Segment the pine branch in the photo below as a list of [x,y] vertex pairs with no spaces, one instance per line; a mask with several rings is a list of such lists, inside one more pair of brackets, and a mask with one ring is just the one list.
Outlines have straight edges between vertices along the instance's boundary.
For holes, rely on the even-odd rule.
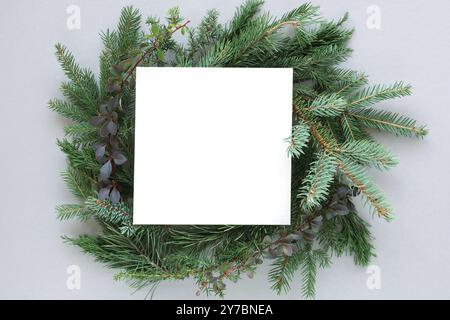
[[62,152],[66,154],[69,161],[72,166],[77,169],[87,170],[91,170],[97,173],[100,169],[100,165],[95,158],[94,153],[91,147],[85,147],[79,148],[71,142],[66,139],[56,141]]
[[[272,21],[268,14],[263,14],[254,18],[259,2],[249,1],[243,7],[242,12],[237,13],[238,19],[230,21],[233,26],[235,21],[244,26],[236,34],[235,26],[231,27],[231,33],[235,33],[233,38],[225,37],[214,48],[215,55],[219,55],[222,66],[233,65],[251,66],[257,61],[266,60],[268,56],[272,55],[280,50],[286,37],[278,34],[281,29],[289,25],[296,27],[309,24],[317,18],[317,8],[307,4],[301,6],[293,10],[279,19]],[[206,61],[204,59],[201,66],[219,66],[216,62],[205,65]],[[245,23],[241,20],[244,16],[247,20]],[[208,60],[217,60],[212,57],[208,57]],[[225,35],[230,34],[226,30]]]
[[86,116],[91,117],[97,114],[97,103],[92,97],[84,88],[79,86],[72,82],[65,82],[61,84],[61,90],[65,98],[69,99],[69,102],[84,112],[86,112]]
[[346,106],[347,109],[364,108],[370,107],[372,105],[381,101],[391,99],[407,96],[411,94],[411,86],[405,85],[401,82],[397,82],[392,85],[388,86],[382,85],[376,85],[365,89],[349,97],[348,102]]
[[348,116],[353,118],[366,127],[375,129],[398,135],[412,137],[410,136],[422,137],[426,135],[427,133],[425,126],[417,126],[416,121],[400,114],[382,110],[362,109],[348,112]]
[[237,66],[241,64],[245,65],[246,61],[252,60],[251,57],[256,58],[256,60],[260,60],[265,57],[258,56],[261,52],[260,48],[264,46],[265,54],[271,54],[277,51],[278,46],[281,40],[276,34],[279,30],[288,25],[296,26],[300,25],[298,21],[282,21],[275,25],[271,24],[270,17],[268,14],[264,14],[259,16],[250,22],[248,28],[242,32],[238,37],[229,44],[233,47],[231,61],[227,61],[227,65],[235,65]]
[[230,225],[216,226],[198,225],[200,226],[193,225],[195,226],[185,226],[173,227],[168,230],[171,236],[170,244],[185,248],[206,248],[213,249],[219,246],[227,245],[233,241],[237,241],[247,234],[249,229],[244,226],[234,226]]
[[257,14],[261,7],[264,3],[264,0],[246,0],[241,6],[237,8],[234,16],[227,25],[225,29],[224,36],[225,39],[230,39],[238,35],[243,30],[247,27],[252,18]]
[[354,30],[352,29],[347,29],[342,26],[347,21],[349,16],[347,12],[343,17],[336,21],[325,21],[319,25],[319,27],[311,31],[312,35],[312,40],[310,44],[311,47],[317,47],[323,45],[338,44],[342,45],[346,45],[347,41],[351,38]]
[[139,13],[138,9],[136,9],[131,6],[127,6],[122,9],[117,29],[117,44],[118,50],[122,58],[127,58],[129,55],[131,50],[139,46],[139,40],[140,30],[141,16]]
[[317,159],[311,165],[311,167],[307,175],[302,182],[302,186],[298,193],[297,197],[301,199],[301,204],[302,208],[309,210],[320,205],[327,197],[329,193],[329,189],[334,177],[336,170],[336,166],[334,157],[324,153],[317,154]]
[[309,299],[313,299],[315,296],[315,286],[316,282],[317,268],[319,267],[323,268],[329,266],[331,263],[329,256],[323,251],[319,249],[316,250],[308,249],[303,252],[303,256],[301,262],[302,284],[301,290],[303,296]]
[[64,240],[69,243],[78,246],[84,252],[95,257],[96,261],[104,263],[111,268],[123,269],[136,272],[141,271],[157,276],[161,274],[159,268],[149,263],[148,259],[137,251],[129,239],[120,234],[114,233],[116,234],[102,235],[98,236],[98,237],[83,235],[76,238],[63,237]]
[[[305,84],[299,83],[294,83],[293,88],[294,96],[295,98],[299,98],[301,97],[306,99],[309,100],[317,95],[317,94],[314,89],[309,86]],[[288,65],[292,68],[292,64],[290,63],[285,64]]]
[[70,204],[66,205],[61,205],[56,207],[57,217],[60,220],[68,220],[77,218],[81,221],[86,221],[91,215],[91,214],[87,208],[83,205],[75,204]]
[[65,135],[72,138],[77,141],[83,142],[85,143],[95,141],[96,136],[97,132],[97,128],[86,122],[82,122],[84,123],[80,123],[66,126],[64,130]]
[[117,204],[112,204],[108,201],[101,201],[93,197],[89,197],[85,203],[87,208],[92,211],[93,214],[104,220],[114,224],[123,225],[127,225],[132,224],[132,214],[131,210],[127,205],[122,202]]
[[290,290],[290,283],[291,283],[296,271],[298,270],[302,262],[303,252],[299,251],[294,253],[290,256],[283,256],[276,259],[271,265],[271,269],[268,274],[269,280],[272,284],[271,289],[276,290],[277,294],[286,293]]
[[318,13],[319,7],[315,6],[310,3],[305,3],[297,7],[283,15],[283,16],[273,24],[276,25],[283,22],[292,21],[297,21],[301,22],[304,27],[309,24],[316,23],[322,21]]
[[343,150],[330,135],[325,135],[326,131],[320,132],[324,129],[319,130],[306,119],[304,114],[298,108],[294,107],[294,111],[298,115],[305,121],[309,123],[310,131],[315,139],[324,150],[326,152],[333,154],[337,157],[337,165],[340,170],[363,194],[379,216],[383,217],[388,221],[392,219],[391,214],[391,209],[384,196],[382,193],[366,173],[361,165],[355,163],[350,160],[346,159],[338,154]]
[[309,56],[311,60],[311,65],[317,67],[334,66],[340,63],[345,61],[349,56],[352,51],[351,49],[343,45],[339,44],[331,44],[327,45],[323,45],[313,49],[310,53]]
[[323,148],[324,151],[331,154],[339,150],[339,145],[338,141],[334,138],[333,133],[329,130],[320,122],[315,121],[311,119],[303,112],[302,108],[294,104],[293,109],[294,114],[304,123],[309,126],[310,133],[319,146]]
[[315,98],[305,109],[306,110],[315,116],[320,117],[335,117],[340,115],[344,110],[346,102],[343,98],[336,94],[322,94]]
[[88,121],[90,117],[89,116],[89,115],[84,112],[79,108],[73,104],[69,102],[58,99],[52,99],[54,100],[50,100],[48,104],[50,109],[58,113],[64,117],[68,119],[72,120],[76,122],[81,122]]
[[335,217],[326,221],[323,227],[319,232],[318,237],[319,244],[326,250],[330,250],[332,254],[339,257],[345,254],[353,256],[355,265],[366,267],[370,262],[371,258],[375,256],[372,242],[373,238],[369,230],[370,225],[365,221],[355,212],[350,212],[348,215]]
[[159,265],[164,265],[167,263],[165,261],[170,250],[167,245],[168,239],[168,231],[166,228],[162,228],[158,226],[150,226],[140,226],[135,228],[133,236],[136,240],[141,246],[141,252],[148,257],[153,261]]
[[353,184],[359,190],[369,203],[377,214],[382,217],[389,221],[392,219],[392,211],[390,206],[386,200],[383,194],[373,182],[371,178],[367,174],[363,168],[363,167],[349,160],[345,159],[339,158],[337,164],[339,169]]
[[108,91],[106,90],[108,82],[112,75],[111,69],[113,65],[119,63],[120,57],[117,56],[119,55],[117,33],[114,31],[110,32],[108,29],[107,31],[100,34],[104,47],[101,53],[100,58],[100,64],[99,87],[99,96],[101,101],[106,100]]
[[66,172],[62,173],[63,180],[64,180],[68,188],[75,196],[84,201],[88,197],[92,194],[92,185],[93,181],[81,171],[69,166]]
[[346,216],[340,217],[342,228],[341,232],[342,242],[346,247],[347,252],[354,257],[354,262],[356,265],[365,267],[369,265],[371,258],[375,256],[374,251],[373,253],[374,248],[372,244],[373,239],[368,228],[369,224],[359,217],[355,212]]
[[336,94],[344,96],[349,94],[353,91],[362,87],[367,84],[368,80],[367,81],[367,76],[363,73],[351,70],[337,70],[338,75],[337,76],[338,80],[334,90],[336,90]]
[[317,269],[314,257],[311,253],[306,254],[301,267],[302,273],[302,284],[301,288],[302,296],[308,299],[313,299],[315,296],[315,286]]
[[397,160],[385,147],[378,143],[374,141],[368,140],[359,140],[355,141],[349,141],[343,144],[340,149],[341,154],[363,165],[371,165],[376,167],[380,169],[388,169],[398,164]]
[[88,112],[95,112],[97,105],[98,96],[99,96],[97,83],[96,83],[94,75],[90,70],[80,68],[73,56],[62,44],[55,44],[56,52],[56,56],[67,77],[70,79],[71,83],[66,84],[63,88],[63,91],[67,91],[66,94],[70,96],[77,97],[74,102],[80,103],[79,107]]
[[340,121],[342,129],[346,141],[351,141],[364,139],[367,140],[372,140],[373,138],[362,128],[357,120],[351,117],[345,112],[344,111],[341,115],[341,119]]
[[296,68],[294,71],[294,78],[301,81],[309,79],[313,80],[320,88],[326,88],[331,87],[336,84],[335,70],[337,65],[347,59],[351,53],[351,49],[342,44],[330,44],[328,45],[322,45],[312,49],[299,61],[303,61],[298,65],[292,65]]
[[310,136],[309,131],[309,127],[302,123],[300,123],[292,128],[292,133],[291,137],[285,140],[285,141],[289,143],[288,150],[288,154],[293,157],[299,158],[304,152],[303,150],[307,144]]
[[57,59],[67,77],[72,81],[78,84],[82,83],[84,79],[82,78],[86,77],[91,80],[92,72],[86,69],[81,69],[75,61],[74,56],[68,51],[66,47],[58,43],[55,46]]
[[217,10],[209,10],[198,26],[197,31],[195,42],[198,46],[204,50],[212,43],[220,38],[223,31],[222,26],[218,23],[219,13]]
[[227,62],[231,60],[233,56],[233,52],[232,48],[228,43],[223,40],[220,40],[213,45],[200,59],[198,63],[198,67],[220,67],[225,66]]

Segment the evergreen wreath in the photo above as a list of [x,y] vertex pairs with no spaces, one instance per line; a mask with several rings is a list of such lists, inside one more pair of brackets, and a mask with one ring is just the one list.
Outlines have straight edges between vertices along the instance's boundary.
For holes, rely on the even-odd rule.
[[[114,278],[127,280],[135,288],[155,288],[160,281],[195,278],[200,292],[223,295],[226,282],[236,281],[244,274],[251,278],[262,259],[270,259],[272,264],[268,277],[273,289],[278,293],[289,290],[294,273],[299,270],[302,276],[301,291],[304,297],[313,298],[315,291],[315,276],[318,268],[329,266],[333,256],[352,255],[356,265],[367,266],[374,253],[369,224],[358,215],[352,200],[360,194],[367,201],[374,215],[390,220],[393,212],[384,196],[366,172],[366,167],[388,169],[398,163],[391,152],[372,138],[367,129],[374,129],[402,136],[423,137],[426,133],[425,127],[416,125],[414,120],[394,112],[380,110],[373,107],[377,102],[410,95],[411,87],[400,82],[389,85],[367,86],[366,74],[338,67],[350,56],[351,50],[347,45],[353,30],[343,27],[348,15],[337,21],[328,21],[319,16],[317,6],[304,4],[277,19],[260,12],[263,0],[248,0],[237,9],[233,18],[225,25],[218,23],[218,11],[210,10],[196,28],[191,27],[189,21],[181,18],[178,8],[171,9],[164,20],[151,17],[146,20],[147,27],[142,32],[140,15],[137,9],[127,7],[122,10],[117,30],[100,33],[105,47],[100,56],[100,72],[98,81],[92,71],[80,67],[64,46],[56,44],[56,56],[69,80],[60,86],[65,100],[56,99],[49,102],[50,108],[73,122],[64,128],[66,138],[58,140],[59,147],[67,156],[68,167],[63,177],[70,191],[79,199],[79,203],[57,206],[58,218],[62,220],[76,218],[81,220],[94,219],[102,228],[99,234],[64,238],[109,267],[121,270]],[[237,67],[294,68],[293,128],[291,137],[286,139],[288,152],[292,159],[292,201],[290,226],[174,226],[132,225],[135,70],[137,66],[180,67]],[[176,31],[187,37],[187,44],[180,44],[172,38]]]

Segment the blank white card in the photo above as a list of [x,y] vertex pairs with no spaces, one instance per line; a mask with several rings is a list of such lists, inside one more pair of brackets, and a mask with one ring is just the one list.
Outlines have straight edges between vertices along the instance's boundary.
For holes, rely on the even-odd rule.
[[290,225],[290,196],[291,164],[286,151],[287,146],[284,139],[290,135],[292,120],[292,68],[149,68],[139,67],[137,71],[136,88],[136,115],[134,181],[134,224],[177,225],[207,224],[222,225]]

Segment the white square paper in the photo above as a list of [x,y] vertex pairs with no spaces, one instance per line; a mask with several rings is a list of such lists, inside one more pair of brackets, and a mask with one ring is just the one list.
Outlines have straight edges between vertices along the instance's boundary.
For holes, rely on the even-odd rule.
[[232,225],[290,225],[290,194],[291,166],[283,140],[290,135],[292,120],[292,68],[147,68],[139,67],[137,71],[136,90],[136,112],[134,190],[134,224],[183,225],[197,224]]

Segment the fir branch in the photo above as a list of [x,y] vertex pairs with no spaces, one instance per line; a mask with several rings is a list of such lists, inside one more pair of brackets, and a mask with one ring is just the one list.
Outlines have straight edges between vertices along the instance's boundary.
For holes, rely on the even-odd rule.
[[116,32],[107,30],[105,32],[101,32],[100,34],[104,47],[101,53],[100,58],[100,63],[99,86],[99,96],[101,101],[106,100],[108,92],[107,87],[108,82],[112,75],[112,71],[111,69],[114,64],[119,62],[120,58],[118,57],[120,54],[117,49],[118,45],[118,41]]
[[351,49],[347,47],[340,44],[330,44],[328,45],[323,45],[313,49],[309,54],[311,65],[317,66],[333,66],[345,61],[349,56],[352,51]]
[[366,127],[375,129],[398,135],[412,137],[410,136],[423,137],[427,134],[426,126],[417,126],[416,121],[400,114],[381,110],[363,109],[347,112],[348,116],[353,118]]
[[112,268],[124,269],[130,271],[144,271],[149,275],[160,276],[166,274],[160,271],[159,267],[150,262],[147,258],[139,253],[131,242],[123,235],[115,233],[116,234],[102,235],[98,236],[98,237],[83,235],[76,238],[63,237],[64,240],[69,243],[78,246],[84,252],[95,257],[96,261],[101,262]]
[[390,206],[385,198],[383,194],[373,182],[371,178],[367,174],[364,170],[363,167],[349,160],[340,158],[337,162],[338,167],[344,174],[363,195],[372,207],[378,216],[383,217],[388,221],[392,220],[392,210]]
[[76,122],[81,122],[88,121],[90,117],[90,116],[84,112],[79,108],[75,105],[69,102],[58,99],[52,99],[54,100],[50,100],[48,104],[50,109],[58,113],[64,117],[68,119],[72,120]]
[[141,18],[139,11],[131,6],[127,6],[122,9],[117,29],[117,48],[119,53],[122,58],[125,58],[129,56],[131,50],[138,47],[139,41]]
[[100,168],[100,166],[95,159],[92,148],[88,147],[82,147],[80,148],[71,142],[66,139],[62,139],[57,141],[57,143],[62,152],[64,152],[73,168],[85,170],[91,170],[97,172]]
[[91,215],[91,214],[87,208],[83,205],[75,204],[69,204],[65,205],[61,205],[56,207],[57,217],[60,220],[67,220],[76,218],[80,220],[80,221],[84,221],[88,219]]
[[[299,97],[309,100],[317,95],[317,94],[314,89],[309,86],[305,84],[299,83],[294,83],[293,87],[294,97],[299,98]],[[292,64],[290,63],[286,64],[292,66]]]
[[224,36],[225,39],[231,39],[239,34],[243,30],[247,27],[252,18],[257,14],[261,7],[264,3],[264,0],[246,0],[243,4],[236,9],[234,17],[230,21],[227,25],[225,29]]
[[90,94],[86,94],[86,92],[84,88],[72,82],[65,82],[61,84],[61,90],[65,98],[69,99],[69,102],[84,112],[86,112],[86,116],[93,117],[96,113],[97,103],[92,98]]
[[80,107],[89,112],[94,112],[97,107],[97,100],[99,95],[98,88],[94,75],[90,70],[80,68],[76,62],[72,54],[68,52],[67,48],[60,44],[55,44],[56,52],[56,56],[67,77],[72,81],[65,85],[67,95],[79,96]]
[[[339,153],[342,152],[342,147],[340,147],[329,136],[327,139],[323,133],[309,122],[311,132],[317,141],[324,149],[324,151],[336,155],[337,159],[337,166],[363,194],[379,216],[383,217],[387,220],[392,220],[390,206],[387,202],[382,193],[365,172],[362,166],[340,156]],[[300,109],[294,107],[294,111],[305,121],[308,121]]]
[[372,137],[360,126],[359,122],[355,119],[351,117],[345,112],[344,111],[341,115],[341,119],[340,121],[342,129],[342,131],[345,137],[345,140],[350,141],[365,139],[366,140],[372,140]]
[[324,45],[336,44],[345,45],[351,37],[353,33],[353,29],[347,29],[342,26],[347,21],[349,16],[347,12],[339,20],[335,21],[324,21],[320,24],[318,28],[311,30],[311,37],[312,41],[310,43],[310,47],[318,47]]
[[203,18],[198,27],[195,41],[196,45],[203,50],[207,49],[210,44],[219,39],[223,31],[222,26],[218,23],[219,13],[217,10],[209,10],[204,18]]
[[85,203],[87,208],[92,211],[92,213],[102,219],[111,223],[122,225],[125,224],[132,224],[132,213],[130,209],[127,205],[123,203],[113,204],[107,201],[101,201],[92,197],[88,197]]
[[309,126],[310,133],[317,143],[327,152],[331,154],[334,152],[339,151],[339,146],[338,141],[334,140],[333,133],[325,129],[323,125],[319,122],[310,120],[307,116],[303,111],[301,107],[294,105],[293,110],[294,114],[299,117],[299,119]]
[[225,66],[227,62],[231,60],[233,56],[233,52],[232,48],[228,43],[223,40],[220,40],[214,44],[200,59],[198,63],[198,67],[220,67]]
[[251,21],[248,28],[237,37],[237,38],[229,44],[233,46],[231,61],[227,61],[226,65],[238,65],[250,59],[252,52],[258,52],[261,45],[264,46],[266,51],[270,53],[276,52],[279,38],[276,37],[276,33],[285,26],[290,25],[296,27],[301,23],[297,21],[282,21],[276,24],[271,24],[269,15],[265,14],[258,17]]
[[323,268],[329,266],[331,263],[330,259],[326,252],[319,249],[313,250],[309,248],[302,252],[303,256],[301,262],[302,284],[301,290],[303,296],[309,299],[313,299],[315,295],[315,286],[316,282],[317,268],[319,267]]
[[324,201],[328,195],[330,186],[334,178],[334,175],[336,171],[336,166],[334,157],[325,153],[321,153],[317,155],[317,159],[311,165],[311,167],[307,175],[302,182],[302,186],[296,198],[301,198],[301,204],[302,208],[309,210],[320,205],[322,201]]
[[302,284],[301,289],[302,295],[308,299],[313,299],[315,295],[315,287],[317,268],[315,258],[311,251],[308,251],[305,255],[302,261],[301,269],[302,275]]
[[85,175],[83,171],[74,168],[70,166],[66,170],[62,175],[63,179],[67,186],[70,191],[77,197],[82,200],[86,199],[88,197],[92,194],[92,182],[93,182],[89,176]]
[[165,261],[170,250],[167,245],[168,239],[168,230],[159,226],[145,226],[135,227],[133,237],[140,243],[142,255],[143,254],[147,256],[158,264],[163,265],[167,263]]
[[343,144],[340,149],[341,154],[352,159],[357,162],[364,165],[372,165],[378,168],[383,169],[388,169],[398,164],[398,160],[383,146],[375,141],[367,140],[358,140],[356,141],[349,141]]
[[392,85],[388,86],[382,85],[376,85],[365,89],[349,97],[348,102],[346,106],[347,109],[362,108],[367,108],[374,104],[385,100],[397,98],[407,96],[411,94],[411,86],[402,84],[404,82],[397,82]]
[[368,80],[367,81],[367,76],[363,73],[358,72],[351,70],[340,70],[338,76],[339,80],[335,88],[336,94],[341,95],[347,95],[353,91],[362,87],[367,84]]
[[341,114],[344,110],[346,102],[343,98],[336,94],[322,94],[317,97],[313,100],[309,104],[305,109],[306,110],[315,116],[320,117],[335,117]]
[[309,127],[302,123],[300,123],[292,128],[292,136],[284,141],[289,143],[288,150],[288,155],[298,158],[305,152],[303,150],[307,144],[310,136],[309,131]]
[[286,293],[290,290],[290,284],[296,272],[300,266],[302,262],[303,256],[303,252],[300,251],[295,253],[291,256],[282,256],[276,259],[271,265],[271,269],[268,274],[269,280],[272,284],[271,289],[276,290],[277,294]]
[[293,21],[297,21],[301,22],[303,26],[310,24],[319,22],[322,20],[318,13],[319,7],[315,6],[310,3],[305,3],[288,12],[275,22],[274,23],[275,25],[284,22]]
[[346,250],[348,254],[353,255],[353,259],[356,265],[364,267],[368,266],[371,260],[375,255],[373,251],[374,249],[372,242],[373,239],[368,228],[370,225],[355,213],[352,213],[348,215],[338,218],[339,222],[342,227],[340,235],[342,244],[346,245]]
[[335,255],[339,257],[345,254],[353,256],[355,264],[362,267],[369,265],[371,259],[375,256],[374,249],[372,242],[373,238],[369,230],[369,224],[365,221],[355,212],[351,212],[350,214],[343,216],[339,216],[334,219],[327,220],[324,226],[320,231],[318,235],[318,240],[321,246],[330,251]]
[[313,48],[309,51],[307,51],[305,56],[300,60],[302,64],[294,65],[294,78],[300,81],[311,79],[321,88],[326,88],[331,87],[336,84],[336,78],[335,73],[336,65],[346,60],[351,53],[351,49],[342,44],[330,44],[328,45],[324,45]]
[[89,142],[89,140],[93,141],[93,137],[95,137],[97,132],[97,128],[93,126],[86,122],[82,122],[84,123],[79,123],[71,125],[65,126],[64,131],[65,135],[71,137],[80,141]]
[[233,241],[238,241],[244,236],[248,230],[245,226],[233,226],[229,225],[217,226],[196,226],[172,227],[167,230],[171,236],[170,244],[171,244],[185,248],[190,248],[194,247],[199,248],[203,248],[208,247],[209,249],[213,249],[218,246],[226,245]]

